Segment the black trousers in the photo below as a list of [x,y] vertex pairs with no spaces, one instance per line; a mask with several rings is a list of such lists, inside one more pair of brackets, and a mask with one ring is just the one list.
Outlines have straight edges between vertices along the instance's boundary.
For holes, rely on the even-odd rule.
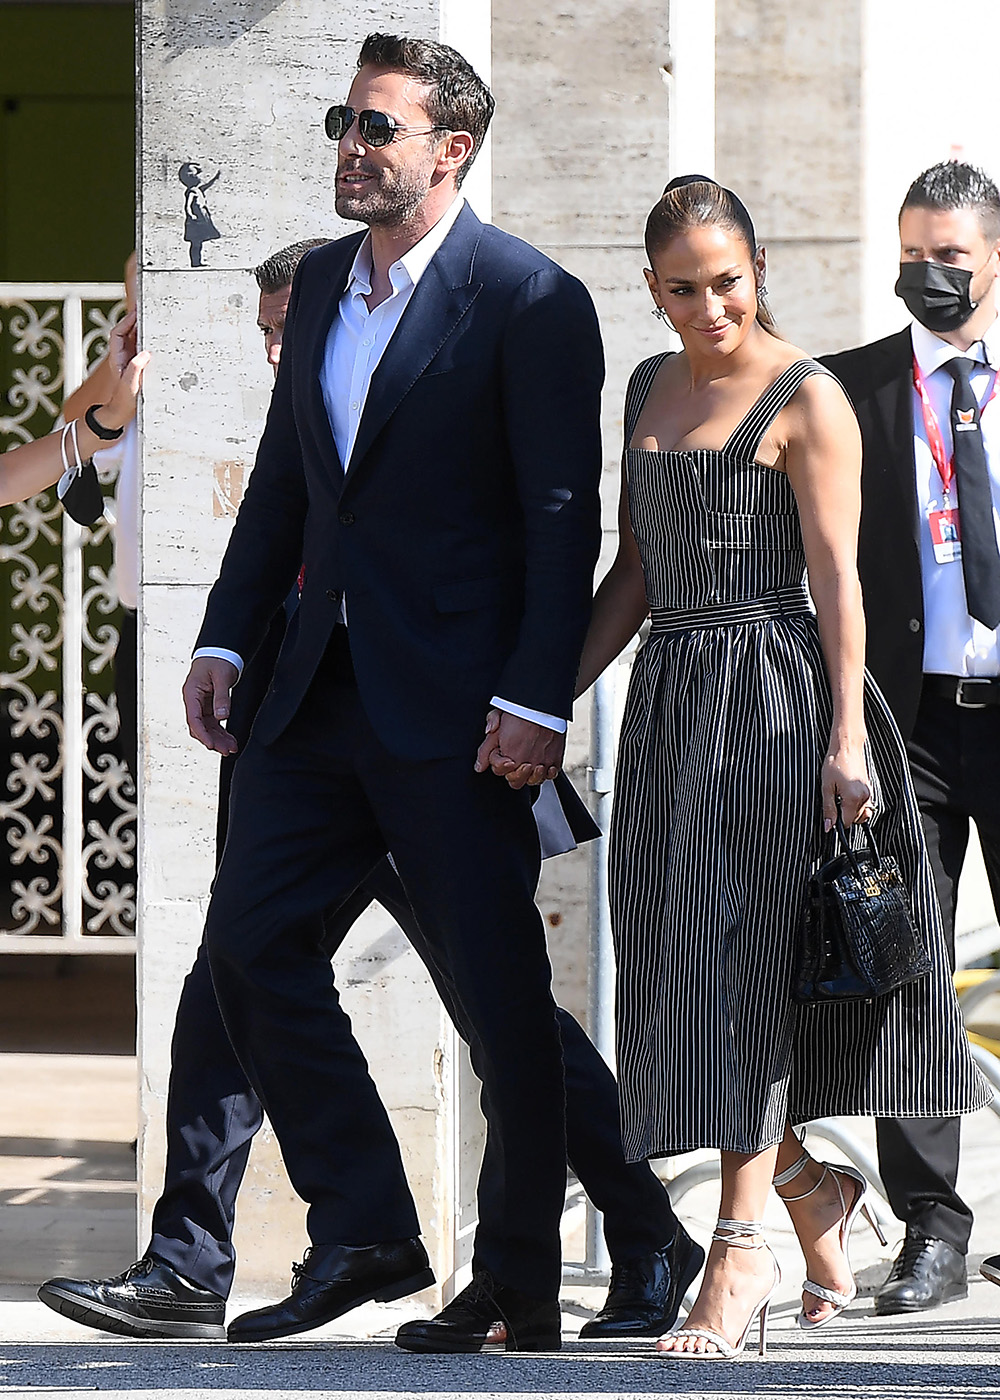
[[[1000,708],[964,709],[948,699],[925,692],[907,749],[952,960],[954,966],[955,917],[958,885],[968,845],[970,818],[976,824],[995,907],[1000,917]],[[946,1240],[962,1253],[967,1252],[973,1213],[955,1191],[959,1160],[960,1118],[879,1120],[877,1126],[879,1166],[894,1213],[917,1233]]]
[[[167,1159],[164,1189],[154,1211],[150,1250],[193,1281],[224,1296],[230,1292],[235,1265],[232,1237],[236,1201],[253,1137],[264,1119],[260,1104],[236,1057],[220,1016],[203,946],[184,985],[175,1023],[167,1114]],[[557,1010],[565,1066],[567,1146],[571,1166],[595,1205],[604,1213],[604,1230],[612,1260],[621,1263],[652,1253],[670,1239],[677,1224],[665,1190],[646,1163],[626,1164],[621,1147],[617,1082],[576,1020],[566,1010]],[[435,965],[398,880],[387,859],[368,877],[361,888],[325,919],[324,953],[333,957],[356,920],[375,898],[392,915],[427,966],[443,1002],[463,1038],[470,1039],[450,977]],[[487,1221],[495,1215],[495,1201],[502,1188],[502,1162],[495,1140],[487,1140],[479,1187],[480,1213]]]
[[344,652],[332,649],[290,733],[267,748],[250,743],[234,774],[228,839],[207,922],[206,945],[219,1006],[240,1061],[275,1130],[294,1186],[309,1205],[308,1228],[314,1242],[368,1243],[414,1235],[419,1228],[392,1130],[336,994],[322,939],[322,911],[346,899],[391,847],[420,931],[438,967],[447,969],[484,1091],[492,1151],[502,1166],[482,1196],[476,1255],[501,1281],[541,1297],[557,1291],[560,1271],[558,1228],[564,1191],[566,1154],[562,1051],[541,924],[533,899],[538,872],[537,838],[527,796],[472,770],[468,758],[406,764],[385,751],[364,716]]

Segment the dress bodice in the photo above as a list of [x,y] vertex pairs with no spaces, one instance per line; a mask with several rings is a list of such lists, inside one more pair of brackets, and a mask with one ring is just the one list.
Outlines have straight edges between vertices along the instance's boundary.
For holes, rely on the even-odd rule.
[[[663,451],[626,447],[625,467],[631,519],[644,570],[648,602],[653,609],[685,610],[759,598],[778,590],[801,588],[805,577],[805,558],[796,500],[786,473],[760,464],[755,458],[767,429],[806,377],[827,371],[813,360],[800,360],[785,369],[754,404],[720,450]],[[642,363],[633,375],[626,401],[626,444],[631,439],[643,403],[664,355]]]

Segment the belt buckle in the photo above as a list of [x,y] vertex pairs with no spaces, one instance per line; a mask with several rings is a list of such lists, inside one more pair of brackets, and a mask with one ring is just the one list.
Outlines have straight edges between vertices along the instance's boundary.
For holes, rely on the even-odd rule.
[[990,701],[977,702],[965,699],[965,687],[984,686],[988,694],[990,690],[990,679],[962,678],[956,682],[955,697],[955,702],[958,707],[971,710],[979,710],[988,708]]

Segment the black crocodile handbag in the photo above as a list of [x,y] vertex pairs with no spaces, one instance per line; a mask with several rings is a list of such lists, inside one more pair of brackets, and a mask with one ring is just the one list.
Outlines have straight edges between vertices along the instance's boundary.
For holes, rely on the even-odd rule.
[[863,1000],[885,995],[928,974],[931,964],[920,934],[913,925],[899,868],[892,858],[878,854],[868,823],[864,824],[865,849],[853,850],[843,823],[838,798],[838,819],[830,840],[834,852],[808,882],[805,914],[793,973],[792,996],[796,1002],[810,1004]]

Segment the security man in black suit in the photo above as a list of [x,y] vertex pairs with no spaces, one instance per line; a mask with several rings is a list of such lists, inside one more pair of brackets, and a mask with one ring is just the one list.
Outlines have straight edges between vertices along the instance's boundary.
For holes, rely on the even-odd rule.
[[[906,740],[934,875],[953,950],[957,890],[972,820],[976,823],[995,905],[1000,914],[1000,558],[997,535],[1000,494],[1000,403],[993,402],[1000,357],[997,287],[1000,274],[1000,196],[992,180],[970,165],[948,161],[926,170],[909,188],[900,213],[901,268],[896,288],[914,323],[879,342],[823,358],[847,389],[858,413],[863,437],[862,513],[859,552],[868,634],[867,659]],[[874,1303],[879,1314],[919,1311],[967,1294],[966,1258],[972,1213],[956,1191],[960,1127],[957,1119],[879,1120],[877,1127],[880,1170],[894,1211],[907,1227],[904,1245]]]

